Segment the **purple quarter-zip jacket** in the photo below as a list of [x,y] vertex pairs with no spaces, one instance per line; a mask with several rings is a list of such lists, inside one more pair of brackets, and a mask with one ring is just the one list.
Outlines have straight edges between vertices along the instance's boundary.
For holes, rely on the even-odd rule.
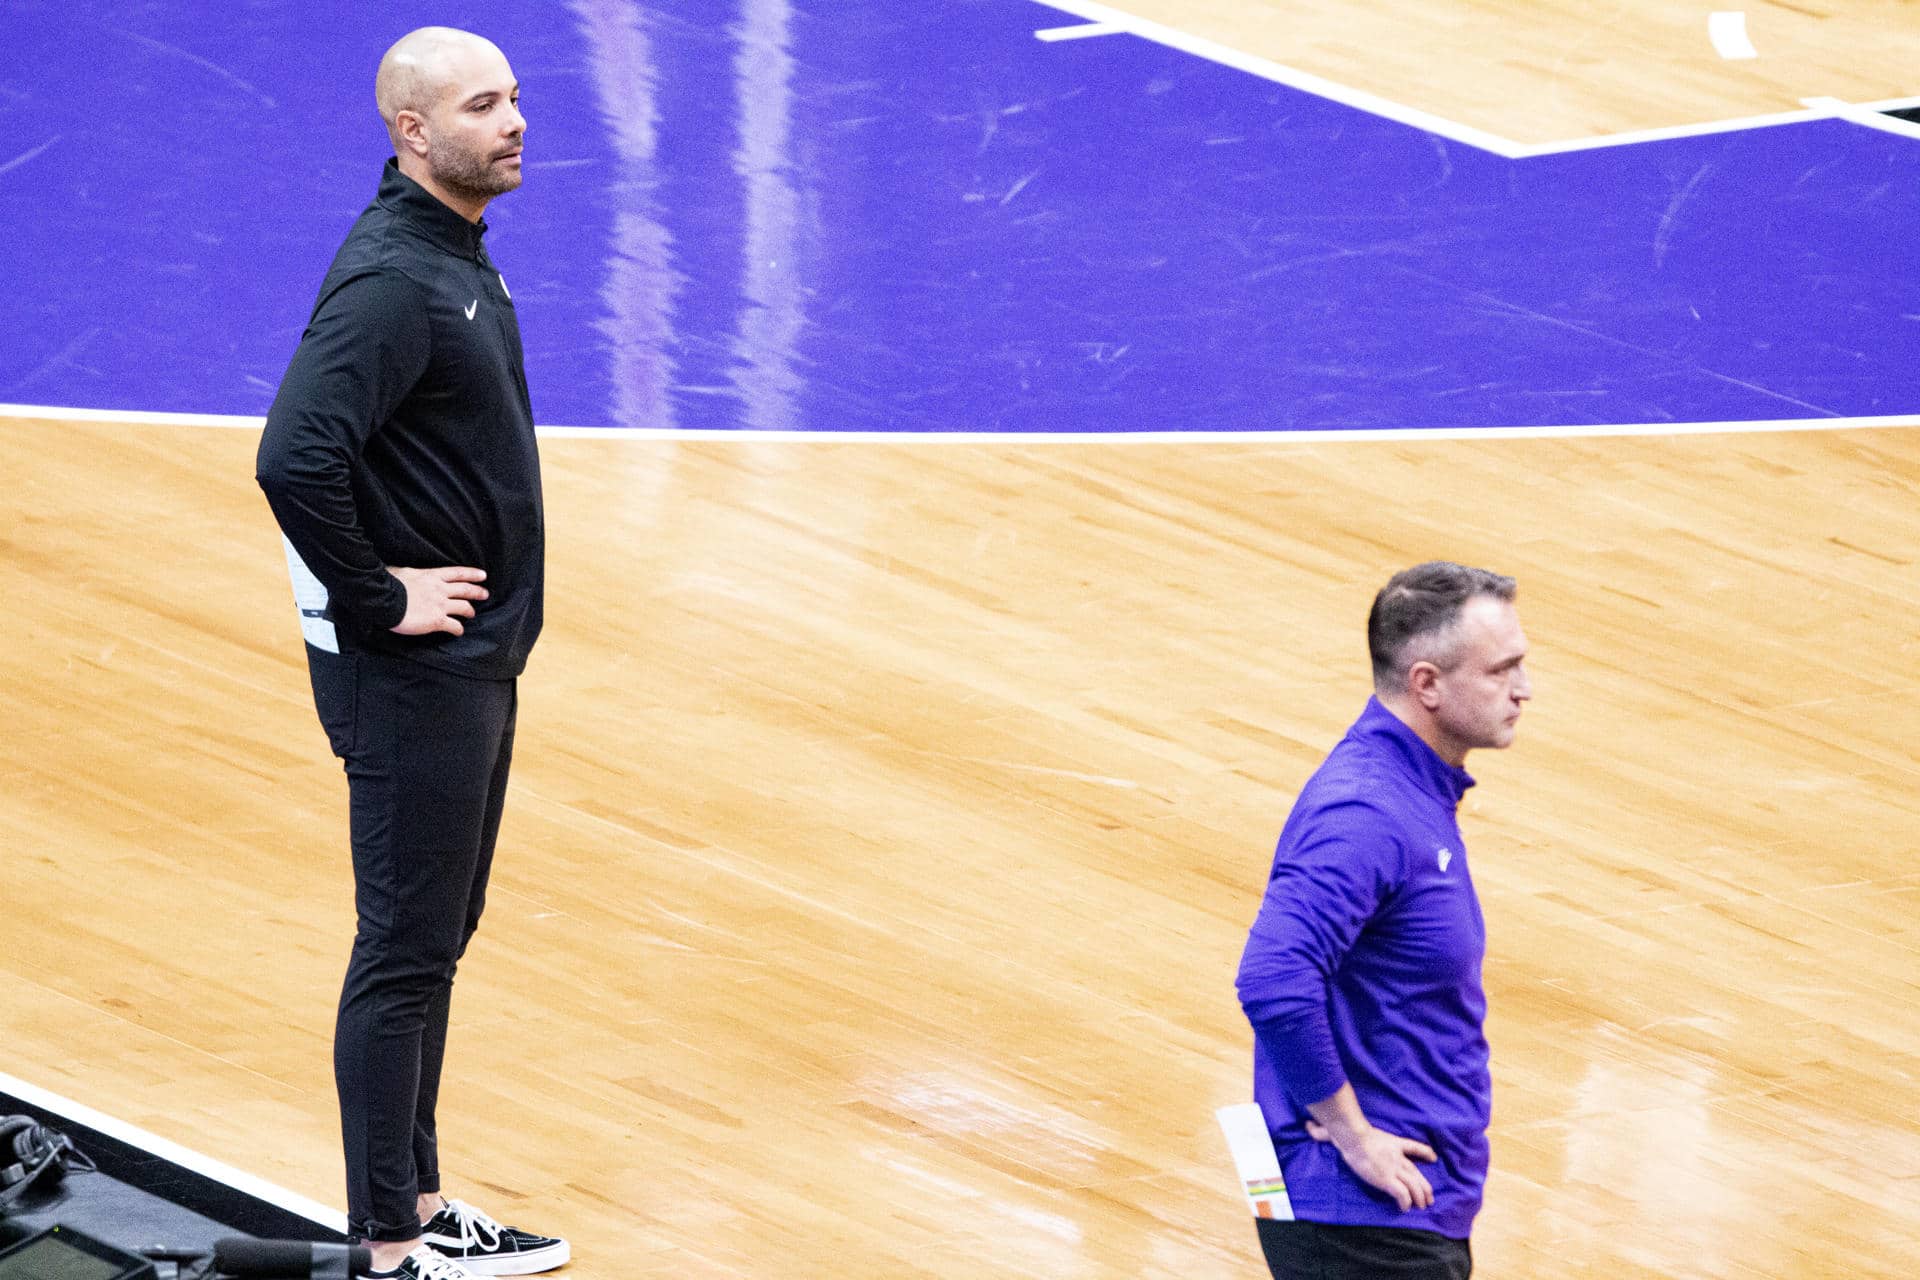
[[[1304,787],[1281,833],[1268,885],[1243,955],[1236,985],[1254,1033],[1254,1092],[1272,1132],[1296,1218],[1324,1223],[1417,1228],[1465,1239],[1480,1207],[1487,1169],[1491,1087],[1481,971],[1485,928],[1456,817],[1457,804],[1474,779],[1447,763],[1376,699],[1367,708]],[[1307,1106],[1350,1083],[1373,1126],[1430,1144],[1440,1160],[1417,1165],[1435,1190],[1431,1209],[1405,1211],[1352,1173],[1333,1146],[1306,1136]]]

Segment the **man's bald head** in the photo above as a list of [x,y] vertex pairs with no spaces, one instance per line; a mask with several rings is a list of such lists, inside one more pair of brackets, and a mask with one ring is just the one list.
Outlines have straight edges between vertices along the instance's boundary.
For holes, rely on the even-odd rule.
[[395,151],[398,170],[471,221],[478,221],[489,199],[520,186],[522,145],[526,123],[519,110],[519,86],[504,55],[492,42],[471,33],[444,27],[425,27],[409,33],[394,44],[382,58],[376,80],[376,99]]
[[448,27],[429,26],[409,32],[388,49],[380,63],[375,82],[378,110],[398,151],[401,145],[398,117],[403,110],[427,117],[447,96],[490,62],[505,67],[505,57],[492,42],[472,33]]

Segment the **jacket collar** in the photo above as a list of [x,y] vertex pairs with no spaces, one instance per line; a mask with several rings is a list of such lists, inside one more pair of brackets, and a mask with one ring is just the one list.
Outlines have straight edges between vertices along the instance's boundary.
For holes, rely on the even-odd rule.
[[1366,708],[1350,732],[1354,736],[1388,752],[1420,787],[1451,808],[1456,808],[1467,790],[1475,785],[1475,779],[1463,769],[1447,763],[1407,725],[1375,698],[1370,697]]
[[376,202],[402,217],[439,247],[452,254],[466,258],[477,258],[481,255],[482,239],[487,229],[485,221],[471,223],[398,169],[397,158],[389,157],[384,167]]

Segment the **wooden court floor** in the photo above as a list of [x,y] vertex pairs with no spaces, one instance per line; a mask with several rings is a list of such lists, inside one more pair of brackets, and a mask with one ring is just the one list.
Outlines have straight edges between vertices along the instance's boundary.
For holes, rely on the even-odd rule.
[[[462,972],[442,1120],[455,1191],[576,1242],[576,1277],[1246,1277],[1262,1271],[1212,1110],[1247,1096],[1248,1041],[1231,978],[1290,797],[1366,697],[1361,629],[1371,592],[1395,567],[1441,555],[1517,574],[1538,694],[1513,751],[1480,757],[1464,822],[1489,920],[1496,1168],[1475,1244],[1484,1277],[1898,1277],[1920,1253],[1919,683],[1912,609],[1920,435],[1892,429],[1689,437],[1214,445],[545,441],[551,538],[549,626],[525,682],[517,768],[488,917]],[[341,1201],[327,1043],[351,923],[342,783],[312,716],[277,535],[251,481],[252,430],[0,421],[0,902],[0,1068],[330,1205]]]
[[[1543,144],[1799,111],[1809,97],[1861,104],[1914,98],[1920,90],[1920,17],[1906,0],[1527,0],[1101,0],[1105,7],[1521,143]],[[1709,33],[1715,15],[1736,16],[1753,56],[1728,58]]]

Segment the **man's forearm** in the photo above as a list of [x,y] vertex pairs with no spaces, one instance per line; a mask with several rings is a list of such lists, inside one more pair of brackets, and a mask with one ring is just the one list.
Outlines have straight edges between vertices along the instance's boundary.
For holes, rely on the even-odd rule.
[[1306,1107],[1309,1113],[1325,1129],[1336,1146],[1343,1147],[1363,1136],[1372,1128],[1350,1083],[1343,1083],[1335,1093]]

